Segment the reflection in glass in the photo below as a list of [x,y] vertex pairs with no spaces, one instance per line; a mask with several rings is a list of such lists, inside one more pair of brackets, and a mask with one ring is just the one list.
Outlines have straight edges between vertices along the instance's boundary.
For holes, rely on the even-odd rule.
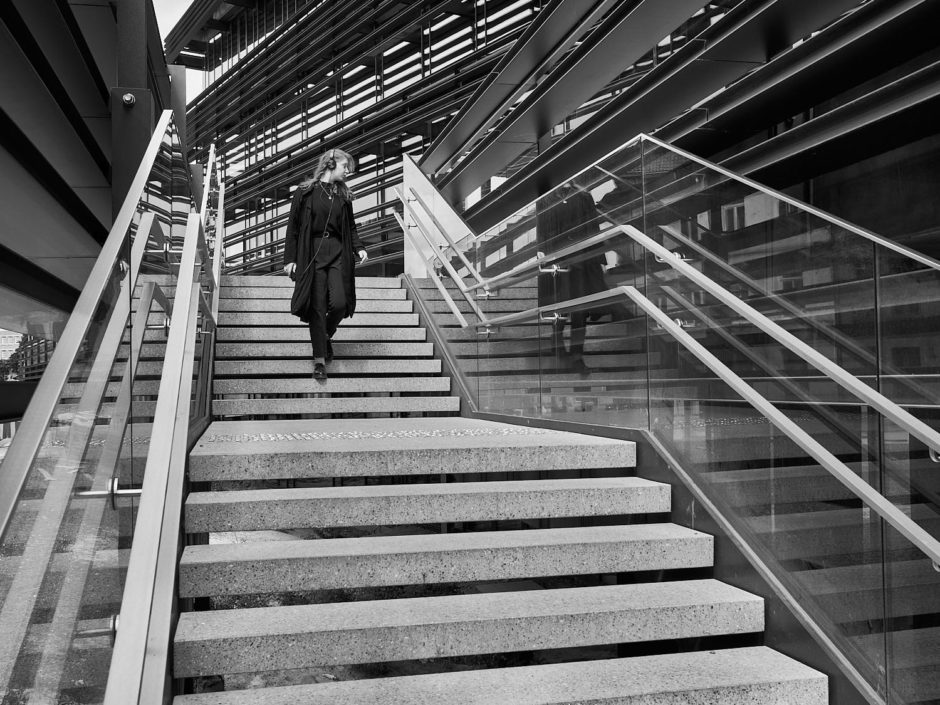
[[[492,316],[528,310],[527,316],[485,329],[475,355],[481,410],[615,427],[648,429],[670,450],[874,689],[898,703],[931,702],[940,698],[937,573],[919,549],[887,526],[875,512],[679,343],[622,297],[578,302],[624,286],[635,286],[683,330],[920,527],[940,539],[940,466],[903,416],[909,414],[936,430],[940,424],[936,341],[940,335],[940,264],[646,137],[632,141],[462,245],[495,294],[489,307],[512,291],[528,290],[528,300],[486,311]],[[894,403],[883,414],[767,330],[765,318]],[[668,251],[648,251],[648,240]]]
[[123,489],[141,486],[165,345],[164,308],[175,284],[172,238],[165,240],[191,208],[187,163],[183,160],[176,128],[169,123],[127,232],[111,234],[123,239],[60,395],[0,546],[0,635],[0,690],[13,702],[102,702],[111,654],[112,617],[118,613],[134,524],[136,501],[120,500],[113,506],[106,494],[114,477]]

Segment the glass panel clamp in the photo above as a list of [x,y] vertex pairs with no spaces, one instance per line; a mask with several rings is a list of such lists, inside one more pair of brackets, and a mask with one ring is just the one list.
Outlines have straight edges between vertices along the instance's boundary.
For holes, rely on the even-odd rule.
[[78,498],[88,499],[105,498],[109,498],[112,509],[117,509],[116,500],[123,497],[140,497],[142,489],[122,489],[119,485],[119,479],[116,475],[109,480],[107,489],[103,490],[89,490],[76,492],[74,496]]

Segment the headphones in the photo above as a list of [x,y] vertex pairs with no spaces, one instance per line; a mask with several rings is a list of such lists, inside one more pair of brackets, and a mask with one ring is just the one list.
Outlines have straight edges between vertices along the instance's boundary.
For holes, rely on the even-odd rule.
[[337,165],[335,158],[335,147],[331,152],[329,157],[325,163],[325,168],[331,171],[335,169]]

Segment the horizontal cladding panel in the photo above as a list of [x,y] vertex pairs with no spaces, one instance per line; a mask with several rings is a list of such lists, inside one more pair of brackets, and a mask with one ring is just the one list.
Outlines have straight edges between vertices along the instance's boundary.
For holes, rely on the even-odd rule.
[[102,94],[99,84],[100,77],[92,74],[63,15],[58,11],[49,9],[50,4],[33,0],[16,0],[16,6],[33,33],[35,38],[75,107],[85,121],[96,140],[98,148],[106,155],[111,155],[110,110],[106,94]]
[[[655,135],[697,154],[712,154],[734,144],[743,130],[751,130],[755,125],[774,124],[782,114],[794,114],[826,100],[834,91],[833,76],[838,76],[840,84],[846,86],[858,85],[883,72],[890,65],[899,64],[933,46],[935,42],[934,32],[926,29],[940,23],[940,6],[927,0],[903,0],[893,4],[872,3],[845,17],[780,57],[756,70],[705,104],[704,110],[689,112],[658,131]],[[888,54],[880,50],[890,43],[894,49]],[[893,41],[898,37],[905,37],[903,42]]]
[[[263,112],[268,120],[284,115],[287,108],[280,99],[264,102],[274,87],[244,104],[244,97],[241,92],[243,86],[261,81],[267,84],[281,82],[276,92],[279,96],[303,94],[304,99],[329,84],[332,79],[329,75],[333,65],[352,60],[355,56],[389,47],[397,41],[396,31],[403,31],[416,20],[414,9],[410,7],[400,14],[398,24],[385,22],[368,35],[363,34],[351,47],[337,52],[334,43],[365,22],[372,23],[377,16],[375,12],[355,12],[356,23],[344,22],[343,29],[346,33],[340,32],[331,37],[334,48],[329,63],[323,62],[319,54],[312,52],[306,55],[306,60],[289,75],[279,69],[286,57],[295,58],[295,48],[315,41],[326,29],[330,15],[342,17],[345,9],[337,2],[325,12],[312,15],[304,22],[281,33],[274,48],[260,47],[250,61],[243,60],[233,72],[214,87],[211,94],[191,111],[195,139],[200,142],[206,137],[199,130],[212,130],[203,114],[225,104],[238,96],[242,110],[254,106]],[[224,140],[230,135],[243,133],[250,122],[243,120],[229,124],[217,139]],[[303,81],[287,82],[298,73],[303,74]],[[434,7],[442,7],[447,3],[440,0]],[[384,33],[389,33],[391,37],[381,41]]]
[[657,42],[702,6],[698,0],[674,0],[666,4],[656,0],[643,0],[628,6],[627,11],[617,7],[586,37],[584,42],[571,51],[521,103],[472,149],[469,156],[444,177],[445,193],[455,199],[462,198],[532,145],[545,131],[545,126],[561,123],[575,109],[589,99],[629,66],[655,47]]
[[351,117],[312,136],[299,147],[286,149],[276,155],[254,163],[239,175],[230,185],[226,194],[226,206],[234,207],[264,192],[270,192],[272,180],[285,173],[284,186],[298,180],[312,169],[322,150],[335,144],[355,154],[361,151],[363,143],[378,142],[408,131],[409,126],[422,125],[441,110],[445,115],[462,102],[475,87],[473,81],[482,79],[500,57],[494,56],[467,58],[457,73],[434,74],[414,85],[406,99],[397,94],[384,97],[368,114]]
[[[61,177],[73,188],[88,189],[82,198],[105,226],[110,222],[110,185],[106,175],[82,141],[82,137],[63,110],[51,91],[57,88],[45,85],[29,59],[22,51],[8,27],[0,22],[0,79],[5,87],[0,100],[4,111]],[[106,199],[94,198],[96,188],[107,189]],[[80,129],[87,130],[87,125],[81,124]]]
[[[284,82],[277,91],[280,95],[298,95],[303,92],[306,100],[309,96],[308,85],[315,92],[332,80],[328,75],[333,65],[353,61],[358,57],[372,56],[392,48],[421,21],[435,16],[451,3],[447,0],[440,0],[426,7],[419,8],[419,15],[412,6],[405,5],[391,12],[379,11],[364,12],[354,3],[336,3],[324,13],[316,13],[300,23],[276,31],[277,44],[270,47],[262,46],[240,62],[238,66],[216,83],[211,90],[199,98],[191,111],[191,123],[196,130],[197,140],[201,140],[197,126],[209,112],[209,122],[215,122],[217,105],[226,105],[236,96],[243,99],[241,87],[263,80],[269,85],[272,80]],[[296,59],[295,47],[307,45],[322,33],[324,24],[331,16],[348,17],[354,5],[354,23],[344,22],[343,31],[333,35],[331,63],[315,67],[320,57],[314,53],[294,71],[304,74],[303,81],[289,84],[290,77],[279,69],[286,58]],[[229,126],[233,134],[243,133],[248,121],[242,121]],[[461,31],[463,23],[459,22],[445,30],[449,36]],[[262,111],[270,118],[271,108],[281,103],[279,99],[266,104]],[[394,64],[398,57],[394,53],[384,59],[385,65]],[[372,31],[354,34],[363,27],[368,27]],[[353,85],[362,81],[363,75],[359,75]],[[498,4],[490,0],[489,5],[507,4],[510,0]],[[265,100],[264,95],[258,95],[258,102]],[[211,129],[211,124],[206,124],[205,130]]]
[[0,244],[16,252],[50,274],[79,290],[83,287],[100,250],[100,245],[77,223],[72,214],[50,195],[45,186],[37,181],[5,150],[0,147],[0,207],[5,225],[0,231]]
[[[768,55],[801,39],[857,4],[856,0],[834,0],[825,4],[809,0],[779,0],[755,7],[751,4],[738,5],[699,37],[704,41],[687,44],[524,167],[517,173],[510,186],[479,202],[464,215],[470,226],[480,232],[512,214],[520,204],[531,202],[540,196],[544,182],[560,182],[600,159],[624,141],[624,136],[653,131],[700,100],[717,91],[765,61]],[[445,192],[452,200],[462,197],[461,189],[451,188]]]

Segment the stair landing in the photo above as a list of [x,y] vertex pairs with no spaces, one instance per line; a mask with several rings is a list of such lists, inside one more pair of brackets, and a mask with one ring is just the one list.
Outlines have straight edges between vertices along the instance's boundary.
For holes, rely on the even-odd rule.
[[212,423],[190,454],[190,473],[194,481],[259,479],[260,464],[267,470],[260,476],[268,478],[367,476],[450,473],[519,472],[530,470],[635,467],[635,445],[631,442],[459,417],[432,418],[217,421]]

